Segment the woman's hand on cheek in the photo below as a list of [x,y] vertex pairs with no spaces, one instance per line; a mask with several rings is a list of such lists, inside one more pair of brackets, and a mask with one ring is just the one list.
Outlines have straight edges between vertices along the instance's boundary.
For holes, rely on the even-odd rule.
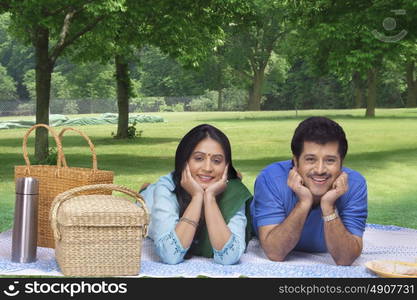
[[228,165],[226,165],[225,169],[220,180],[219,180],[208,186],[205,190],[205,195],[214,197],[218,195],[224,191],[226,189],[228,180],[227,181],[228,169]]
[[193,199],[196,196],[201,196],[205,193],[203,189],[196,181],[192,176],[189,167],[188,162],[182,173],[181,180],[181,185],[190,195]]

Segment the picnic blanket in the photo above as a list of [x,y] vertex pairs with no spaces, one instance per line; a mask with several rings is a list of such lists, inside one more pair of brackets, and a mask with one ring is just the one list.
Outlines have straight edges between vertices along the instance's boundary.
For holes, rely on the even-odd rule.
[[[351,266],[336,266],[328,253],[307,253],[293,251],[287,258],[285,262],[275,262],[268,260],[255,237],[249,242],[247,251],[243,254],[239,263],[234,265],[225,266],[214,263],[212,259],[200,257],[194,257],[177,265],[169,265],[162,263],[154,251],[152,241],[148,238],[143,241],[142,249],[141,270],[137,277],[196,277],[200,275],[211,277],[259,277],[264,278],[273,277],[378,277],[365,267],[364,263],[371,260],[384,259],[417,262],[417,230],[402,227],[371,224],[367,224],[364,236],[364,246],[362,254]],[[10,262],[12,233],[10,230],[0,234],[0,275],[63,276],[55,259],[53,249],[39,247],[37,253],[37,262],[24,264]]]

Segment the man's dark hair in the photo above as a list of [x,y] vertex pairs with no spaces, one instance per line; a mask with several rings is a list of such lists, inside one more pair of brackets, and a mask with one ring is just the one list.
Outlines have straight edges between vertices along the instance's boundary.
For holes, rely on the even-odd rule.
[[293,136],[291,144],[291,149],[293,154],[298,160],[303,150],[303,146],[305,141],[309,142],[313,142],[318,144],[323,145],[330,142],[338,142],[338,151],[340,155],[342,160],[343,160],[346,155],[348,148],[348,143],[346,138],[345,133],[340,125],[334,121],[329,119],[325,117],[309,117],[300,123],[296,129]]

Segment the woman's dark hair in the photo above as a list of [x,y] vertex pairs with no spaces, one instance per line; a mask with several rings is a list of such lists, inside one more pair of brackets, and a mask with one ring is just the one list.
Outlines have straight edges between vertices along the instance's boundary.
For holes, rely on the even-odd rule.
[[[175,185],[175,191],[179,205],[179,216],[181,217],[191,201],[191,196],[181,187],[181,177],[184,169],[196,146],[203,140],[207,138],[211,138],[219,143],[224,151],[226,164],[228,164],[228,179],[233,179],[237,178],[237,173],[232,163],[232,156],[230,143],[226,135],[214,126],[207,124],[203,124],[195,127],[188,132],[181,140],[177,148],[175,158],[175,169],[173,172],[173,178]],[[202,228],[205,224],[204,219],[198,226],[195,237],[197,237]]]
[[291,149],[293,154],[296,158],[298,160],[303,150],[303,146],[305,141],[312,142],[323,145],[329,142],[338,142],[338,151],[342,160],[343,160],[346,155],[348,148],[348,143],[346,138],[345,133],[340,125],[334,121],[324,117],[309,117],[300,123],[296,129],[293,136],[291,144]]

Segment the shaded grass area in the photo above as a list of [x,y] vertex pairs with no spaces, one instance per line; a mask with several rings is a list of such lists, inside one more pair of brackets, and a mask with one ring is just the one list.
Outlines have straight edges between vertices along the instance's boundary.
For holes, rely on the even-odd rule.
[[391,199],[387,199],[370,201],[368,209],[370,213],[370,217],[368,219],[368,223],[385,224],[392,224],[404,227],[417,228],[417,222],[416,197],[414,193],[409,195],[401,195],[401,197],[394,197]]
[[[202,123],[210,123],[225,132],[231,141],[234,165],[243,175],[243,181],[251,191],[257,175],[264,167],[272,162],[291,158],[290,143],[294,131],[299,122],[309,116],[318,115],[325,115],[339,122],[345,130],[349,143],[349,149],[345,165],[362,173],[367,178],[369,199],[369,223],[374,223],[417,228],[417,183],[417,109],[376,110],[377,118],[373,119],[363,118],[364,110],[348,110],[298,111],[296,117],[294,111],[272,112],[252,112],[158,113],[168,122],[138,124],[137,128],[143,131],[142,137],[135,140],[116,140],[109,135],[116,130],[116,125],[97,125],[77,127],[91,138],[96,147],[99,168],[115,171],[115,182],[136,190],[145,182],[151,182],[173,170],[175,150],[182,136],[195,126]],[[0,232],[11,227],[14,202],[14,185],[13,180],[14,166],[24,164],[21,147],[23,136],[27,129],[0,130]],[[68,132],[64,137],[64,150],[69,166],[91,167],[92,160],[87,143],[73,132]],[[34,134],[28,140],[29,154],[33,154]]]
[[13,193],[3,193],[2,191],[2,197],[0,201],[1,206],[0,211],[0,232],[1,232],[9,228],[12,228],[13,224],[14,212],[15,194]]

